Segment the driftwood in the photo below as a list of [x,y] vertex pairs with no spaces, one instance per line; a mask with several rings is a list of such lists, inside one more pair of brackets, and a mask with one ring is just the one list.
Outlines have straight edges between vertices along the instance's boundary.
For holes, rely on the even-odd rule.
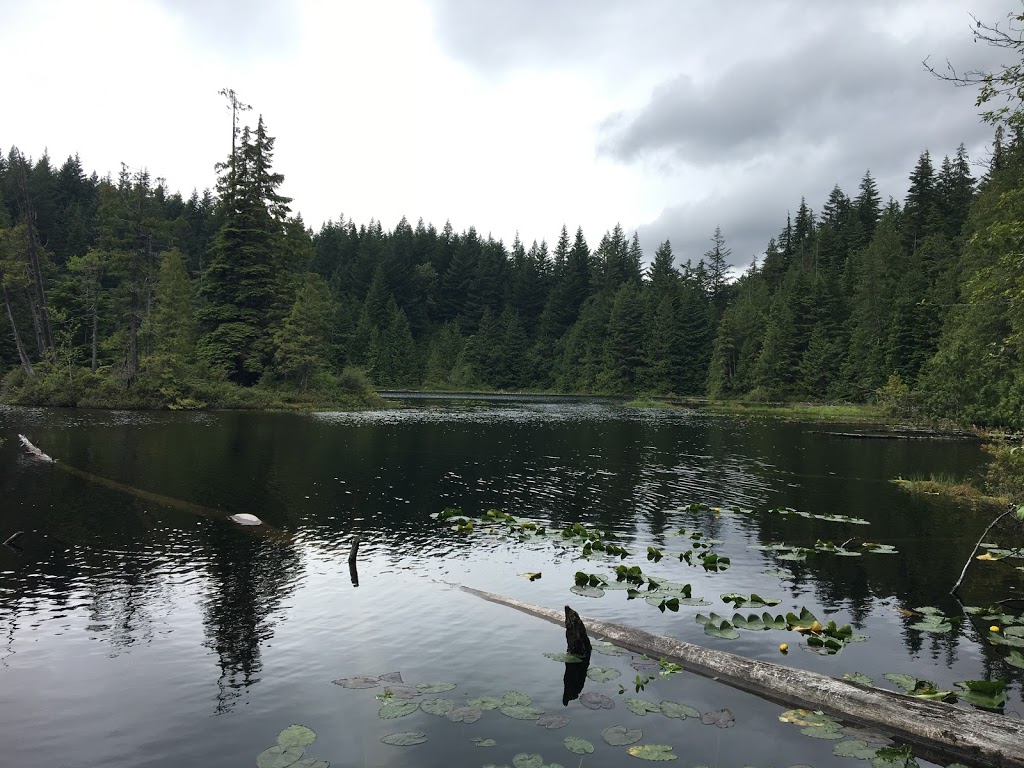
[[[879,729],[942,758],[944,762],[958,761],[997,768],[1024,768],[1024,722],[999,715],[916,698],[871,686],[860,685],[813,672],[755,660],[599,620],[585,619],[590,631],[623,647],[652,657],[672,660],[687,670],[722,682],[736,688],[792,706],[824,711],[847,721]],[[561,612],[463,586],[464,591],[558,624],[563,622]]]

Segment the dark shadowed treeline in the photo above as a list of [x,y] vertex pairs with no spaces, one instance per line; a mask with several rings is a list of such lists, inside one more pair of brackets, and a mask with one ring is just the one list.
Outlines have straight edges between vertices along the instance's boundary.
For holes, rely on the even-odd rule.
[[721,230],[714,230],[706,254],[676,256],[667,240],[650,256],[617,224],[592,244],[581,229],[563,228],[555,243],[515,240],[510,245],[475,231],[404,220],[388,231],[377,221],[359,225],[342,217],[311,232],[278,192],[284,177],[273,169],[274,141],[260,118],[255,128],[243,128],[219,173],[216,191],[182,197],[145,172],[123,168],[117,178],[87,176],[76,156],[55,167],[47,156],[31,161],[14,148],[0,163],[0,263],[6,328],[0,342],[7,401],[75,405],[162,405],[243,404],[268,391],[310,393],[314,401],[337,391],[360,392],[366,371],[376,386],[451,389],[534,389],[590,393],[704,395],[723,398],[883,401],[891,407],[981,424],[1021,426],[1024,391],[1020,346],[1024,324],[1021,253],[1024,234],[1024,142],[1020,126],[997,127],[990,160],[973,166],[962,146],[938,161],[926,150],[912,170],[905,200],[884,199],[869,172],[851,194],[836,186],[817,212],[802,199],[762,258],[734,281],[727,280],[730,252]]

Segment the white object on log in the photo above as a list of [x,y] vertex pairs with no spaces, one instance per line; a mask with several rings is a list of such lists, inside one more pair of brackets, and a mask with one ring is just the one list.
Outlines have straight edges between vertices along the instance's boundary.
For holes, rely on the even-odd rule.
[[254,515],[246,513],[230,515],[227,519],[240,525],[253,526],[264,524],[261,519]]

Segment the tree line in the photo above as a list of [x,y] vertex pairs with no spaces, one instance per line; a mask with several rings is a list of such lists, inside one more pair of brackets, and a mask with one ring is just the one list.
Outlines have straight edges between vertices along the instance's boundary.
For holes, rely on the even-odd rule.
[[759,260],[736,280],[728,280],[730,252],[720,228],[711,235],[706,254],[681,261],[666,240],[648,260],[637,239],[616,224],[592,246],[582,230],[563,227],[556,242],[503,242],[476,231],[402,220],[389,231],[378,220],[358,225],[342,216],[312,232],[278,191],[284,177],[273,168],[274,140],[260,116],[255,126],[234,130],[231,154],[218,168],[217,188],[185,198],[145,171],[123,168],[117,177],[87,175],[76,156],[55,167],[47,155],[31,161],[16,148],[0,159],[0,274],[8,332],[0,339],[0,364],[10,369],[3,391],[8,401],[80,404],[104,401],[187,406],[210,401],[212,383],[252,392],[268,388],[323,392],[343,382],[357,390],[364,370],[378,387],[665,394],[770,400],[884,401],[920,413],[973,423],[1021,426],[1024,395],[1020,350],[1024,314],[1020,248],[1024,234],[1024,136],[1017,123],[997,124],[990,158],[983,169],[970,162],[963,145],[937,163],[926,149],[911,172],[906,199],[884,201],[869,171],[852,197],[836,186],[817,212],[802,199]]

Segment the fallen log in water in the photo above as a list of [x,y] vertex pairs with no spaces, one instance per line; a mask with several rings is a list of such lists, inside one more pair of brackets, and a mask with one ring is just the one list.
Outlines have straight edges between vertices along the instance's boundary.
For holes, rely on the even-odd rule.
[[[882,730],[911,744],[954,760],[1000,768],[1024,768],[1024,722],[995,714],[917,698],[870,686],[859,685],[813,672],[747,658],[612,623],[591,619],[583,619],[590,632],[627,649],[676,662],[687,670],[790,706],[822,711],[848,721]],[[465,591],[488,600],[561,625],[564,621],[562,612],[462,586]]]
[[257,527],[264,532],[272,532],[280,534],[279,530],[269,525],[256,516],[247,513],[235,514],[152,492],[88,472],[62,462],[57,461],[46,454],[23,435],[19,435],[20,440],[28,453],[36,459],[50,463],[62,471],[92,483],[123,493],[132,495],[145,501],[197,515],[217,519],[226,519],[239,525],[249,527]]

